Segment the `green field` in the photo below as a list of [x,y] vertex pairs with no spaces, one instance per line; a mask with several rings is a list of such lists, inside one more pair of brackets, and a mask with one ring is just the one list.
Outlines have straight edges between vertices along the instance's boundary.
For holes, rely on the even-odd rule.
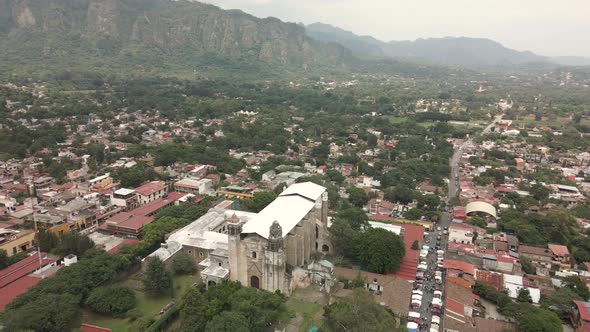
[[[195,283],[200,279],[196,276],[179,276],[173,278],[173,295],[158,297],[151,297],[147,295],[142,291],[136,290],[134,286],[138,281],[131,278],[121,283],[134,288],[137,300],[137,304],[136,308],[143,314],[143,318],[156,317],[162,308],[174,298],[177,302],[191,285]],[[131,323],[128,318],[115,318],[96,314],[89,311],[85,311],[83,321],[89,324],[112,329],[113,332],[126,331],[130,331]]]

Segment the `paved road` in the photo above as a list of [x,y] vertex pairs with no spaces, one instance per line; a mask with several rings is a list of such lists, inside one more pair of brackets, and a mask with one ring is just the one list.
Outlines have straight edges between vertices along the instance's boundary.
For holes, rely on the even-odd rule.
[[[443,284],[437,284],[435,281],[435,274],[437,270],[443,272],[443,280],[445,280],[444,270],[437,267],[437,256],[436,249],[439,248],[446,251],[448,242],[448,236],[445,231],[449,226],[452,220],[451,214],[447,212],[443,212],[441,218],[435,227],[425,239],[425,244],[435,249],[427,256],[426,261],[428,268],[425,272],[425,277],[422,288],[423,292],[422,305],[419,310],[423,324],[420,331],[430,331],[432,320],[432,302],[435,290],[442,290],[444,299],[444,293]],[[451,198],[457,196],[459,176],[459,162],[464,148],[472,142],[467,139],[464,143],[456,148],[453,155],[450,160],[450,164],[451,172],[449,182],[447,197],[447,204]],[[495,117],[493,121],[479,134],[482,135],[490,133],[493,126],[502,119],[503,114]],[[442,316],[442,311],[438,316]]]

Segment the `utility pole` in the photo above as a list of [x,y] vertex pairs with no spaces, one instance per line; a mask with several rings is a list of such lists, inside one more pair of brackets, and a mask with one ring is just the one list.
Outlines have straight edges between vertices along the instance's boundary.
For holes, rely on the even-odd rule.
[[[35,192],[35,188],[33,183],[29,183],[28,186],[29,198],[31,206],[32,213],[34,224],[35,233],[37,238],[37,252],[39,263],[39,268],[43,267],[42,266],[42,260],[40,248],[40,238],[38,230],[37,221],[36,216],[35,218],[34,201],[34,197],[36,197]],[[44,278],[44,276],[42,273],[42,278]]]

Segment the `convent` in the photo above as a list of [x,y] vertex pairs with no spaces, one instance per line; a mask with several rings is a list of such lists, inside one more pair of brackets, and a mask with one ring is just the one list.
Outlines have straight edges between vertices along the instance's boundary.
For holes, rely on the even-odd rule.
[[293,288],[293,269],[306,267],[311,261],[311,255],[315,252],[327,253],[331,250],[328,235],[327,224],[328,198],[326,188],[310,182],[290,185],[271,203],[259,213],[253,213],[227,209],[213,208],[206,214],[189,225],[172,233],[164,245],[149,256],[158,256],[169,265],[177,253],[183,252],[194,258],[198,265],[203,281],[207,286],[227,280],[238,281],[242,284],[270,291],[278,290],[289,295]]

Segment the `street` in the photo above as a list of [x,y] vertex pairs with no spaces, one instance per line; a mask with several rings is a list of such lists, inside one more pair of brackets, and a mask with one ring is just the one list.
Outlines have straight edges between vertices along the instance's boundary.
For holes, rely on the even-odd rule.
[[[451,213],[445,211],[441,215],[439,222],[433,225],[433,230],[424,238],[424,244],[430,247],[426,259],[421,258],[421,262],[426,262],[427,268],[424,272],[424,277],[420,284],[417,280],[415,288],[421,288],[422,292],[422,301],[419,310],[421,320],[420,331],[436,331],[440,330],[440,324],[433,325],[433,316],[438,316],[439,322],[443,314],[442,300],[444,297],[444,290],[445,270],[437,264],[444,261],[444,252],[442,255],[437,253],[438,250],[446,251],[448,242],[448,234],[447,230],[451,223],[452,219]],[[450,160],[450,166],[451,172],[449,180],[448,191],[446,200],[448,207],[451,199],[457,195],[459,188],[459,162],[463,153],[464,148],[469,145],[471,139],[468,139],[456,148]],[[490,133],[492,128],[498,121],[502,120],[503,114],[495,116],[494,120],[478,135],[482,135]],[[440,282],[434,279],[437,273],[441,275]],[[441,291],[439,293],[435,296],[435,291]],[[441,300],[434,300],[438,298]]]

